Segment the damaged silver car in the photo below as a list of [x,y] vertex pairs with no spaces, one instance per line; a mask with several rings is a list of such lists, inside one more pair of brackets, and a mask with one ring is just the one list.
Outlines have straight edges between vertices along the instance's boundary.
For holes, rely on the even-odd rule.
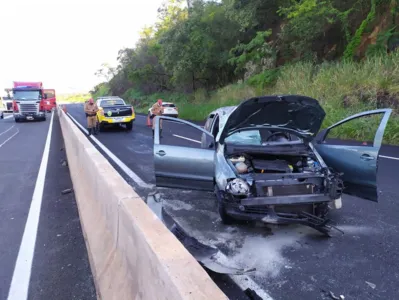
[[[363,112],[347,118],[319,132],[320,128],[325,117],[325,112],[316,99],[298,95],[279,95],[252,98],[243,102],[239,106],[221,108],[210,113],[203,128],[187,121],[164,117],[157,117],[154,140],[154,161],[156,185],[162,187],[215,191],[219,213],[223,223],[230,224],[236,220],[257,221],[274,224],[297,223],[307,225],[327,234],[331,228],[327,214],[331,208],[339,209],[342,205],[341,194],[345,193],[378,202],[377,183],[378,156],[386,126],[392,109],[381,109]],[[344,144],[341,140],[327,139],[331,130],[356,119],[368,117],[372,115],[381,116],[373,141],[369,144],[352,142]],[[159,128],[159,120],[178,122],[182,133],[176,133],[175,136],[186,134],[193,130],[201,133],[201,141],[197,141],[198,147],[188,147],[184,145],[160,143]]]

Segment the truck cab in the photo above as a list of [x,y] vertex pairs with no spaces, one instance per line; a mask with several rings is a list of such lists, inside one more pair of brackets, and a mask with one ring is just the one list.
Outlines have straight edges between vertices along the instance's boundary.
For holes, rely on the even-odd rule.
[[0,98],[0,110],[2,110],[4,112],[12,112],[12,97],[9,96],[10,89],[6,89],[5,91],[6,91],[8,95]]
[[45,96],[44,107],[47,112],[51,112],[56,106],[56,96],[55,89],[44,89],[43,91]]
[[13,103],[12,105],[15,122],[18,122],[28,120],[39,120],[46,121],[46,113],[44,103],[46,97],[43,92],[43,87],[41,82],[14,82],[14,86],[12,90],[13,94]]

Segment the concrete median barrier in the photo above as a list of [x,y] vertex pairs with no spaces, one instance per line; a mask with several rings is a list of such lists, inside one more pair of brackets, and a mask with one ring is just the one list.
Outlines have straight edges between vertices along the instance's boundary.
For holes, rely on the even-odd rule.
[[167,299],[175,300],[184,299],[228,299],[198,263],[175,237],[117,172],[105,158],[73,123],[62,109],[57,109],[61,125],[69,167],[79,211],[80,218],[99,299],[116,299],[120,300],[137,299],[152,299],[156,300]]

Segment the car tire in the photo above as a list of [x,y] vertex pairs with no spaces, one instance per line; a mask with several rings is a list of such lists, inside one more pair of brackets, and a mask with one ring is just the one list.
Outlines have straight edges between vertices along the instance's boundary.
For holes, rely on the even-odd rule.
[[235,222],[234,218],[233,218],[227,214],[225,206],[220,196],[219,195],[219,190],[217,186],[215,184],[215,190],[214,188],[216,199],[217,197],[217,204],[219,215],[224,225],[229,225]]
[[129,121],[131,122],[126,123],[126,128],[129,132],[130,131],[133,129],[133,121]]

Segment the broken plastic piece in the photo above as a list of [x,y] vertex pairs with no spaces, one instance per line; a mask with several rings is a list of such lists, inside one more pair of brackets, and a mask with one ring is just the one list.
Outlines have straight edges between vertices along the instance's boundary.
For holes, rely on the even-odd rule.
[[74,190],[71,188],[67,189],[66,189],[61,192],[63,194],[67,194],[72,192]]
[[365,281],[367,285],[368,285],[373,289],[377,288],[375,287],[377,286],[373,283],[366,281]]
[[228,266],[224,264],[218,260],[218,255],[220,252],[217,248],[213,247],[203,244],[196,239],[190,236],[186,233],[182,227],[175,223],[171,226],[170,230],[198,262],[208,269],[216,273],[222,274],[237,275],[242,275],[256,270],[255,268],[247,270]]

